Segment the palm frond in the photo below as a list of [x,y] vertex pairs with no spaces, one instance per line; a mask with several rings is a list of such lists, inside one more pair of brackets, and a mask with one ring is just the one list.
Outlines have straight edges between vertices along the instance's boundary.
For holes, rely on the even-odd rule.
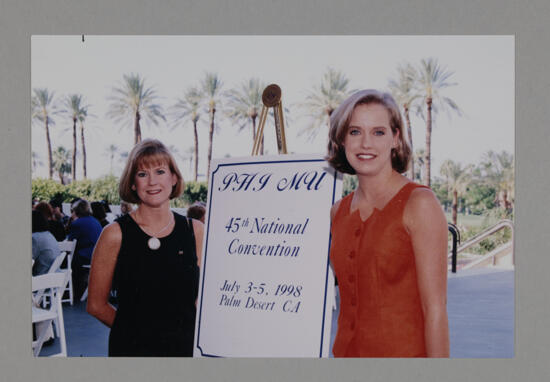
[[[457,85],[457,82],[449,82],[450,78],[454,75],[454,72],[450,71],[445,67],[441,66],[435,57],[434,58],[422,59],[420,64],[417,69],[417,90],[425,100],[431,97],[432,103],[433,119],[438,114],[443,111],[450,117],[450,111],[454,111],[460,116],[462,112],[456,102],[448,97],[441,94],[441,90]],[[422,107],[416,110],[418,116],[424,119],[424,109]]]
[[49,125],[54,125],[53,115],[58,113],[57,106],[54,101],[55,92],[51,91],[51,92],[46,88],[34,88],[31,100],[31,115],[32,119],[43,123],[47,121]]
[[239,131],[241,131],[247,127],[251,121],[259,116],[263,105],[262,100],[262,94],[266,85],[257,78],[251,78],[240,84],[240,86],[236,89],[231,90],[225,93],[227,100],[227,108],[226,115],[235,123],[239,125]]
[[142,120],[158,126],[159,120],[165,121],[164,111],[162,106],[156,102],[159,98],[154,88],[150,87],[146,87],[146,81],[137,74],[132,73],[128,75],[123,75],[123,81],[119,86],[112,89],[112,93],[108,98],[111,102],[107,112],[107,116],[117,122],[123,121],[129,124],[133,123],[136,113],[140,113]]
[[332,68],[328,68],[322,79],[320,84],[313,86],[312,90],[306,95],[305,101],[299,105],[311,119],[311,123],[298,133],[301,135],[306,135],[308,139],[313,139],[318,133],[322,126],[328,126],[328,120],[330,115],[351,92],[348,88],[349,80],[342,72]]

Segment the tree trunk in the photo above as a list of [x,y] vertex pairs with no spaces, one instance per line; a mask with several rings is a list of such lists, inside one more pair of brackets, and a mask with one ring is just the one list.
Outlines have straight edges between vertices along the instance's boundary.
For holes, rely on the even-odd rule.
[[64,185],[65,185],[64,180],[63,172],[61,170],[60,172],[59,170],[58,175],[60,179],[61,184]]
[[197,124],[197,120],[193,120],[194,130],[194,155],[195,159],[194,168],[194,179],[195,183],[197,181],[198,173],[198,160],[199,156],[198,151],[198,137]]
[[426,134],[425,162],[424,184],[429,187],[431,186],[431,143],[432,121],[432,98],[427,98],[426,102],[427,106]]
[[134,130],[135,137],[134,144],[141,142],[141,138],[140,121],[140,115],[139,111],[136,111],[135,119]]
[[72,158],[71,173],[72,181],[76,181],[76,165],[77,145],[77,132],[76,125],[77,119],[73,117],[73,149]]
[[81,144],[82,148],[83,166],[83,178],[86,179],[87,177],[86,158],[86,149],[85,145],[84,128],[83,124],[81,124]]
[[256,130],[256,122],[257,115],[253,115],[251,116],[252,124],[253,142],[255,142],[257,133]]
[[48,154],[48,163],[49,175],[49,179],[52,179],[53,175],[53,166],[52,153],[50,136],[49,131],[49,126],[47,116],[45,116],[45,128],[47,144]]
[[[408,105],[404,105],[404,113],[406,122],[409,141],[411,152],[412,155],[414,153],[412,137],[412,131],[409,113],[409,109]],[[409,172],[409,178],[414,181],[414,156],[411,157]]]
[[212,154],[213,140],[214,125],[214,121],[216,109],[212,107],[211,112],[211,118],[209,132],[209,140],[208,155],[207,160],[208,158],[207,171],[206,175],[207,183],[209,180],[210,170]]
[[260,144],[260,155],[264,155],[264,136],[262,136]]
[[453,190],[452,209],[452,222],[455,226],[457,223],[457,218],[458,200],[458,192],[455,190]]

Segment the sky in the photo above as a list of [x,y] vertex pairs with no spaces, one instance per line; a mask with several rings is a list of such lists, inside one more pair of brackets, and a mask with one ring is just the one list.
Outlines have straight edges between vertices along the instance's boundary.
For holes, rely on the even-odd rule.
[[[285,127],[288,151],[296,153],[325,153],[328,129],[323,127],[313,141],[298,133],[311,123],[312,119],[300,105],[315,86],[320,84],[329,67],[341,71],[349,80],[349,89],[370,88],[388,90],[388,80],[396,77],[398,65],[405,63],[418,64],[421,59],[432,57],[453,74],[448,81],[457,84],[444,89],[444,95],[454,100],[462,110],[462,115],[442,113],[436,116],[432,134],[432,176],[438,176],[441,164],[447,159],[467,165],[479,163],[488,150],[514,152],[514,36],[99,36],[87,35],[84,40],[79,36],[33,36],[31,47],[31,87],[53,90],[57,101],[70,94],[82,94],[91,114],[85,122],[85,131],[88,177],[93,179],[111,173],[120,175],[125,161],[116,156],[112,165],[106,148],[113,144],[122,152],[130,152],[134,140],[132,124],[118,123],[106,117],[113,88],[121,85],[124,74],[137,73],[146,80],[146,86],[152,86],[159,96],[158,102],[168,111],[190,86],[198,86],[206,72],[217,73],[223,83],[222,92],[234,89],[249,78],[256,77],[267,84],[276,83],[282,88],[282,102],[290,117]],[[193,174],[190,162],[182,158],[193,146],[192,122],[174,126],[169,117],[167,123],[161,121],[159,125],[142,125],[142,138],[154,137],[177,149],[176,158],[185,180],[190,180]],[[216,115],[217,130],[214,135],[213,158],[249,156],[252,148],[251,128],[242,130],[223,114],[223,103]],[[47,149],[43,124],[34,122],[32,126],[31,146],[41,162],[32,176],[47,177]],[[61,146],[72,149],[72,121],[68,116],[59,114],[50,130],[52,149]],[[199,174],[206,173],[209,119],[204,111],[199,121]],[[414,150],[425,147],[425,122],[413,113],[411,117]],[[276,154],[277,148],[273,124],[269,118],[265,133],[267,154]],[[76,179],[82,179],[82,163],[79,135]]]

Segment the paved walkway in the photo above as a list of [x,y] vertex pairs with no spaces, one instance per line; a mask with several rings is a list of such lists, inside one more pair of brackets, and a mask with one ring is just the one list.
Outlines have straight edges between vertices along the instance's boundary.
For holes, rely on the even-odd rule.
[[451,358],[514,358],[514,271],[493,269],[472,269],[448,276],[448,309],[450,332]]
[[[448,310],[450,330],[451,358],[514,358],[514,272],[510,270],[483,269],[460,271],[456,274],[449,273],[448,286]],[[64,315],[66,330],[68,355],[72,357],[107,356],[107,350],[109,329],[85,312],[85,303],[77,302],[74,306],[64,305]],[[43,348],[41,355],[48,355],[59,351],[58,343]],[[336,333],[337,311],[334,311],[332,323],[332,342]]]

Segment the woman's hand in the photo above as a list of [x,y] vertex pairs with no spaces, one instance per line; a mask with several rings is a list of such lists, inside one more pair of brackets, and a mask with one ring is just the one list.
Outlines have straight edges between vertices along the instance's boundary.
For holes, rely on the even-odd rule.
[[418,188],[413,191],[405,209],[403,218],[404,224],[411,237],[415,257],[418,285],[424,316],[425,328],[425,340],[428,357],[449,357],[449,334],[446,304],[447,292],[447,247],[448,235],[446,218],[437,199],[431,190],[423,188]]
[[111,223],[104,228],[96,244],[92,257],[88,291],[87,312],[94,316],[107,326],[111,327],[114,321],[116,314],[116,310],[108,301],[115,267],[122,240],[122,233],[118,223]]

